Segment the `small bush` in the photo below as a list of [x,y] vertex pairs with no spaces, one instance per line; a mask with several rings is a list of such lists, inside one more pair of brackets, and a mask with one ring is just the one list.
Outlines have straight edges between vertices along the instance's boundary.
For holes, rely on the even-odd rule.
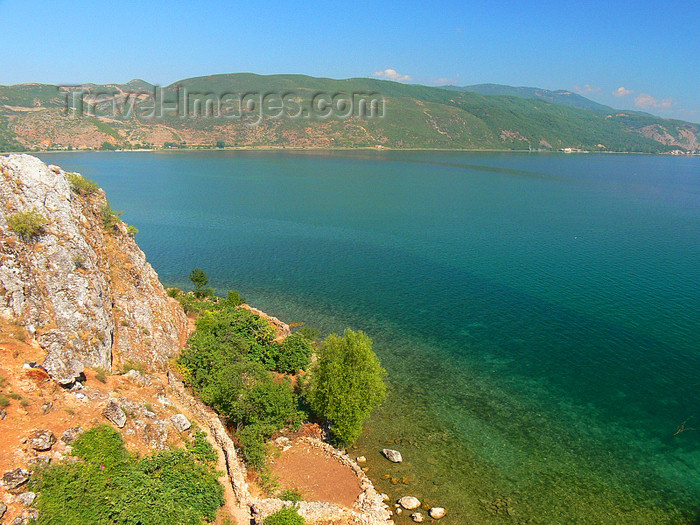
[[31,405],[31,401],[29,399],[22,397],[20,399],[20,405],[24,408],[25,408]]
[[0,394],[0,408],[5,408],[9,406],[11,402],[10,401],[8,397],[3,394]]
[[9,397],[13,399],[17,400],[21,399],[22,396],[20,394],[13,392],[11,393],[9,393],[8,396]]
[[288,501],[297,502],[303,500],[303,496],[301,492],[297,489],[286,489],[280,493],[279,498],[284,501]]
[[264,520],[264,525],[304,525],[305,521],[298,513],[297,509],[294,507],[286,507],[272,514]]
[[116,211],[110,206],[109,202],[106,202],[100,211],[104,230],[112,230],[121,222],[120,215],[123,213],[120,211]]
[[104,369],[100,368],[96,368],[95,371],[96,371],[95,378],[99,381],[105,384],[107,380],[106,376],[106,372]]
[[177,298],[180,295],[181,291],[180,289],[175,287],[170,287],[172,288],[167,288],[166,291],[169,297],[173,298]]
[[133,236],[139,233],[139,231],[137,227],[133,225],[128,225],[127,229],[127,233]]
[[35,210],[25,212],[18,212],[7,217],[7,222],[10,229],[24,240],[29,241],[42,234],[46,225],[48,224],[48,220],[40,213]]
[[313,349],[312,341],[298,332],[287,337],[283,342],[282,341],[276,369],[282,373],[295,373],[300,370],[305,370],[309,364]]
[[66,176],[71,185],[73,192],[83,195],[89,195],[94,193],[100,188],[97,184],[89,179],[85,178],[77,173],[71,172],[67,172]]
[[238,306],[246,302],[246,298],[241,295],[237,292],[233,290],[229,290],[227,296],[226,301],[228,305],[233,307]]
[[203,463],[209,465],[215,464],[218,458],[218,455],[207,439],[205,433],[201,431],[196,431],[192,444],[187,449],[199,460]]
[[138,372],[143,375],[147,374],[146,368],[144,364],[139,362],[132,359],[129,359],[123,364],[122,369],[122,373],[126,373],[131,370],[134,370]]

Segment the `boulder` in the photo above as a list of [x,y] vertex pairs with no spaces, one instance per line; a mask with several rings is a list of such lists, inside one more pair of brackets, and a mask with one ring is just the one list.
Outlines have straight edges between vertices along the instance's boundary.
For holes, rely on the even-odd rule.
[[175,427],[179,432],[183,432],[187,430],[191,427],[191,423],[183,413],[179,413],[170,417],[170,420]]
[[78,427],[73,427],[69,428],[62,433],[60,440],[67,444],[72,443],[78,436],[84,432],[83,428],[80,426],[76,426]]
[[106,408],[103,410],[103,414],[105,418],[106,418],[120,428],[124,427],[126,423],[126,415],[119,405],[115,401],[110,401]]
[[412,496],[404,496],[398,500],[398,504],[402,507],[407,510],[412,510],[416,509],[420,507],[421,503],[418,499]]
[[417,523],[421,523],[424,522],[425,519],[421,512],[417,512],[413,514],[412,513],[411,517],[413,521]]
[[21,468],[17,468],[17,469],[7,472],[3,475],[2,480],[3,485],[8,491],[12,491],[29,480],[31,474],[26,470]]
[[403,461],[401,453],[395,450],[389,449],[383,449],[382,454],[390,461],[394,463],[400,463]]
[[31,448],[38,451],[45,451],[50,449],[56,443],[56,439],[53,433],[49,430],[34,430],[28,437],[28,443]]
[[26,507],[27,507],[31,506],[34,502],[36,498],[36,494],[33,492],[24,492],[17,497],[19,503]]
[[446,512],[445,508],[439,507],[434,507],[429,510],[429,516],[433,519],[439,519],[443,518],[446,514]]

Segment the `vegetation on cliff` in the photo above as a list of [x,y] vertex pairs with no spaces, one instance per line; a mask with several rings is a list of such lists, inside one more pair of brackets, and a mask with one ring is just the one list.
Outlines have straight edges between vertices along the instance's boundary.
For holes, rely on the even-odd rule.
[[[295,428],[310,418],[309,407],[314,415],[329,425],[330,434],[337,444],[345,446],[358,439],[364,421],[385,395],[384,372],[371,348],[371,341],[364,333],[347,330],[343,337],[332,335],[316,350],[314,342],[308,336],[311,331],[298,331],[280,342],[275,340],[275,333],[267,321],[227,299],[197,300],[183,293],[177,296],[192,310],[200,312],[195,331],[178,360],[178,365],[185,380],[202,400],[228,419],[233,426],[247,462],[255,468],[264,469],[267,457],[267,440],[285,427]],[[317,351],[316,361],[307,374],[303,374],[309,365],[313,351]],[[293,387],[289,378],[295,376],[299,379]]]

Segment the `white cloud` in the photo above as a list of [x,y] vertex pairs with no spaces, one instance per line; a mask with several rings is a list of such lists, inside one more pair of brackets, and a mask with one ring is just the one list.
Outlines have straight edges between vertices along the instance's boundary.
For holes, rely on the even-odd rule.
[[628,89],[622,86],[618,88],[612,93],[615,97],[624,97],[633,93],[633,90]]
[[410,82],[412,79],[412,77],[408,75],[399,74],[395,69],[388,68],[383,71],[379,71],[375,72],[373,76],[390,80],[401,82]]
[[584,94],[597,93],[601,91],[601,87],[594,87],[587,83],[583,86],[577,86],[579,85],[574,86],[574,91],[575,91],[580,94]]
[[641,108],[666,109],[671,108],[674,104],[673,98],[667,98],[662,100],[658,100],[654,97],[645,93],[641,93],[634,98],[635,106]]

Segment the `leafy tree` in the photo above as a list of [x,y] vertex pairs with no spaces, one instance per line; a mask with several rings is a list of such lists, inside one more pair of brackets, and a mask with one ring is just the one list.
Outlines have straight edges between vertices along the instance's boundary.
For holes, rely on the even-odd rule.
[[281,344],[276,364],[276,370],[282,373],[297,373],[300,369],[305,370],[309,363],[313,350],[313,343],[302,334],[297,332],[287,337]]
[[343,338],[333,333],[325,340],[319,352],[317,361],[310,370],[308,380],[305,385],[305,396],[310,406],[315,413],[329,423],[331,435],[336,443],[341,446],[347,446],[357,440],[361,434],[363,422],[385,397],[386,388],[383,380],[386,374],[372,348],[371,339],[361,331],[346,329]]
[[195,293],[198,297],[202,295],[204,288],[208,283],[208,278],[206,274],[203,269],[198,268],[194,268],[189,277],[189,278],[194,284],[196,288]]

